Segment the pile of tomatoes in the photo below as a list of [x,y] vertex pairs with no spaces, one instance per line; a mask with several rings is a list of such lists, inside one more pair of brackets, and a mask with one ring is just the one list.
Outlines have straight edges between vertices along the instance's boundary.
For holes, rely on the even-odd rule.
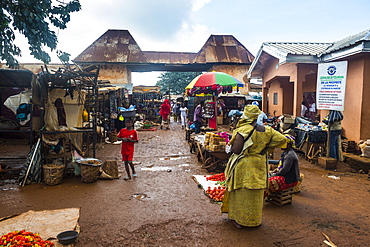
[[225,178],[225,174],[223,173],[218,173],[220,174],[215,174],[207,177],[206,175],[203,177],[206,177],[206,180],[209,181],[223,181],[227,178]]
[[24,230],[20,230],[22,231],[13,231],[1,236],[0,241],[0,247],[4,246],[9,247],[21,247],[25,246],[40,247],[50,247],[54,246],[54,244],[48,240],[44,241],[37,233],[35,234],[31,232],[28,232]]
[[225,187],[219,186],[218,187],[214,187],[212,190],[211,187],[208,187],[207,191],[206,189],[206,192],[209,197],[210,198],[217,202],[221,202],[222,201],[224,197]]

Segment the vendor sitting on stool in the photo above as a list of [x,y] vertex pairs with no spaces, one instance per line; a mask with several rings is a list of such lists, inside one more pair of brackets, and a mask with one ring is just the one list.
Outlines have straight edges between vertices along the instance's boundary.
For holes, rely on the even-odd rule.
[[286,147],[281,149],[284,151],[281,155],[281,159],[280,159],[278,168],[268,174],[269,178],[268,179],[268,187],[265,192],[265,198],[276,192],[285,190],[293,187],[297,185],[300,178],[299,159],[293,148],[295,146],[294,141],[295,143],[294,137],[290,135],[284,135],[287,139]]

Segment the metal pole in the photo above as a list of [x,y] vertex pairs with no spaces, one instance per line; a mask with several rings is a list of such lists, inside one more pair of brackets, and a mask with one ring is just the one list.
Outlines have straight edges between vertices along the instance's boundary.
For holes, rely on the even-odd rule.
[[36,153],[41,140],[39,137],[37,144],[36,142],[36,144],[35,149],[34,149],[30,163],[27,169],[27,171],[24,179],[22,183],[22,186],[24,186],[26,181],[31,167],[33,163],[34,158]]

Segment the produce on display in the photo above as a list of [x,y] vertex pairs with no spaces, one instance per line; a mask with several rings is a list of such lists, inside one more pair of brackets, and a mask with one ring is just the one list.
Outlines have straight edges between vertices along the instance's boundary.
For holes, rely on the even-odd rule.
[[55,245],[51,242],[47,240],[42,240],[42,238],[38,235],[40,234],[30,232],[23,230],[19,231],[13,231],[8,233],[4,235],[0,238],[0,247],[21,247],[25,246],[40,247],[51,247]]
[[206,192],[210,199],[212,199],[217,202],[221,202],[222,201],[224,197],[225,187],[219,186],[218,187],[214,187],[212,190],[211,187],[208,187],[207,191],[206,189]]
[[224,173],[218,173],[220,174],[216,174],[208,176],[204,176],[206,179],[206,181],[214,181],[216,182],[215,185],[219,185],[212,188],[209,186],[207,190],[205,190],[205,191],[209,198],[217,202],[221,202],[222,201],[224,197],[224,193],[226,188],[225,175]]
[[209,176],[205,176],[207,181],[223,181],[227,178],[225,178],[225,174],[224,173],[221,173],[217,174]]

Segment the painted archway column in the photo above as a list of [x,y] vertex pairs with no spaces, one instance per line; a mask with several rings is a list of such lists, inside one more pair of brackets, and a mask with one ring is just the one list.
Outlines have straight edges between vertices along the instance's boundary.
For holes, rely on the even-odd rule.
[[269,92],[267,87],[265,86],[263,86],[262,89],[262,111],[266,113],[268,112],[268,92]]
[[292,82],[293,80],[294,87],[293,108],[293,112],[294,116],[300,116],[301,108],[301,103],[303,99],[303,83],[305,79],[305,76],[300,69],[300,65],[298,64],[297,63],[296,68],[295,79],[292,75],[291,80]]

